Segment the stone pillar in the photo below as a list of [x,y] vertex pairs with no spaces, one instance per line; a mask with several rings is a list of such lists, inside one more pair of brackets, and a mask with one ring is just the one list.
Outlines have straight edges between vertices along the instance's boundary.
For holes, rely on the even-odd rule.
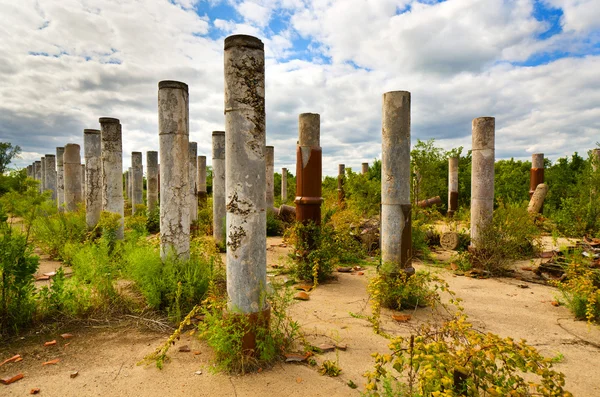
[[121,125],[118,119],[104,117],[99,119],[101,126],[102,174],[102,210],[114,213],[119,214],[121,218],[121,226],[117,231],[117,239],[123,239],[124,206],[123,195],[123,188],[122,169],[123,165],[122,156],[122,132]]
[[207,198],[207,191],[206,180],[207,176],[206,163],[206,156],[198,156],[197,159],[197,181],[196,179],[198,201],[199,205],[203,207],[205,206]]
[[147,203],[148,211],[151,211],[155,209],[158,202],[158,151],[148,151],[146,165],[147,163]]
[[362,174],[364,175],[368,174],[369,168],[369,164],[367,163],[362,163]]
[[130,200],[131,200],[131,197],[129,197],[129,181],[130,177],[129,172],[129,168],[128,170],[124,172],[124,193],[124,197]]
[[383,265],[382,270],[385,275],[397,276],[402,270],[409,275],[413,274],[412,259],[411,202],[410,195],[410,154],[411,96],[409,91],[394,91],[383,94],[382,138],[382,185],[381,200],[382,204],[381,215],[381,252]]
[[287,180],[288,172],[287,168],[282,168],[281,189],[281,203],[284,204],[287,202]]
[[86,174],[85,179],[85,194],[86,224],[89,229],[93,229],[99,221],[102,210],[102,185],[101,148],[101,131],[96,129],[84,129],[84,144],[85,170]]
[[448,188],[448,207],[447,216],[452,217],[458,208],[458,181],[459,157],[449,157],[448,160],[449,167]]
[[475,249],[479,248],[480,244],[479,240],[484,229],[490,225],[493,219],[494,183],[495,141],[495,118],[491,117],[481,117],[472,120],[472,170],[471,193],[471,248]]
[[187,84],[175,81],[161,81],[158,85],[159,133],[160,155],[160,192],[160,225],[161,255],[164,261],[167,257],[172,256],[179,259],[188,260],[190,251],[190,215],[189,196],[190,192],[189,179],[189,97]]
[[321,221],[322,185],[322,150],[320,146],[320,115],[312,113],[304,113],[299,115],[299,138],[297,147],[296,166],[296,196],[294,201],[296,205],[296,220],[305,224],[312,221],[315,225],[319,225]]
[[338,185],[337,189],[338,195],[338,204],[340,207],[344,207],[345,197],[344,185],[345,179],[345,165],[343,164],[339,164],[338,167]]
[[529,195],[531,200],[536,188],[539,184],[544,183],[544,153],[532,154],[532,167],[530,173],[530,184]]
[[46,171],[45,173],[46,166],[45,157],[41,157],[40,164],[41,162],[41,178],[40,182],[41,182],[40,186],[40,190],[42,193],[45,192],[46,188],[45,183],[46,185]]
[[266,178],[266,207],[268,211],[274,208],[274,146],[265,146],[265,156]]
[[133,176],[131,184],[132,186],[132,214],[135,214],[137,205],[143,204],[143,177],[142,152],[132,152],[131,160],[132,162],[132,170]]
[[[266,178],[265,145],[266,139],[265,116],[265,88],[264,45],[258,38],[244,35],[234,35],[226,38],[224,59],[225,71],[226,176],[227,244],[227,276],[228,308],[232,311],[238,311],[249,316],[250,321],[268,321],[269,308],[264,296],[267,288],[266,271],[266,198],[265,192]],[[256,347],[255,335],[250,331],[244,337],[242,344],[244,350],[252,350]]]
[[64,206],[64,180],[63,161],[64,147],[56,147],[56,151],[57,185],[57,206],[60,211]]
[[77,210],[77,206],[82,202],[83,198],[81,194],[81,187],[82,183],[81,176],[81,165],[80,146],[77,144],[67,144],[63,155],[64,181],[65,209],[68,211],[73,211]]
[[212,142],[213,146],[212,153],[212,174],[213,216],[213,237],[219,243],[224,241],[225,237],[225,220],[226,216],[225,203],[225,173],[226,169],[225,160],[225,132],[221,131],[212,131]]
[[81,191],[82,197],[82,201],[85,205],[86,189],[86,166],[83,164],[82,163],[80,168],[81,170],[81,178],[82,184]]
[[130,203],[132,206],[132,215],[133,213],[133,184],[134,176],[133,167],[129,167],[127,172],[129,176],[127,188],[127,193],[126,193],[129,198]]
[[196,222],[198,218],[198,209],[197,188],[196,184],[197,174],[197,142],[189,142],[188,148],[189,160],[189,179],[190,191],[189,196],[190,218],[190,223]]
[[41,192],[41,161],[35,161],[34,164],[35,179],[40,183],[39,191]]
[[46,190],[50,190],[52,194],[51,196],[52,200],[56,200],[57,195],[56,194],[56,183],[57,179],[56,168],[56,156],[53,154],[46,154],[45,159],[46,165],[46,169],[45,180]]
[[534,193],[531,198],[527,209],[528,213],[536,215],[541,212],[542,206],[548,191],[548,184],[542,183],[537,185]]

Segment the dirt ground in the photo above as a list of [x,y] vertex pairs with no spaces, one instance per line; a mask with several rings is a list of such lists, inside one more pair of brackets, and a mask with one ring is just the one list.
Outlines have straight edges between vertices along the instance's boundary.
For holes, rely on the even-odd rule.
[[[353,273],[336,273],[336,279],[310,292],[310,300],[298,302],[291,307],[290,315],[300,323],[308,341],[313,344],[330,343],[347,344],[347,350],[316,355],[317,362],[338,359],[342,372],[337,379],[319,375],[315,368],[304,364],[278,364],[274,368],[246,376],[230,376],[211,373],[211,350],[195,337],[185,334],[170,351],[171,360],[161,371],[152,365],[138,365],[139,361],[164,341],[168,335],[128,323],[113,324],[102,321],[83,327],[58,329],[53,332],[30,335],[8,344],[0,343],[0,361],[20,353],[24,360],[0,366],[0,379],[23,372],[25,378],[8,386],[0,385],[0,396],[21,396],[29,394],[31,388],[41,388],[40,396],[157,396],[183,395],[204,396],[335,396],[358,395],[365,383],[363,373],[373,367],[372,352],[387,352],[387,339],[374,334],[367,320],[354,317],[349,313],[370,314],[366,289],[368,278],[376,273],[374,267],[366,267],[364,276]],[[566,374],[567,389],[578,397],[600,396],[600,327],[574,320],[567,308],[550,304],[561,295],[555,288],[508,278],[478,279],[456,276],[441,266],[415,264],[416,269],[427,269],[440,275],[462,299],[469,318],[476,328],[517,339],[523,338],[549,357],[565,356],[555,367]],[[389,310],[382,314],[383,330],[392,334],[405,335],[431,316],[429,309],[419,309],[408,323],[397,323],[391,319]],[[281,238],[268,238],[268,266],[284,263],[289,248],[281,246]],[[55,270],[61,264],[42,257],[39,274]],[[179,353],[177,347],[187,344],[193,352]],[[448,252],[437,252],[439,262],[449,257]],[[42,362],[60,358],[58,364],[42,366]],[[56,346],[44,347],[43,342],[57,339]],[[346,384],[351,380],[360,387],[356,390],[349,388]],[[66,331],[75,337],[65,340],[59,336]],[[70,378],[71,371],[79,371],[76,377]]]

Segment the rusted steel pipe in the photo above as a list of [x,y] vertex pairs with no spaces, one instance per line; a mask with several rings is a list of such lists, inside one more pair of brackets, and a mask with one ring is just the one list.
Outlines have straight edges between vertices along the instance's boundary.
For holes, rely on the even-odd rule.
[[322,150],[320,146],[320,114],[304,113],[299,115],[299,139],[297,147],[296,176],[296,197],[294,201],[296,205],[296,220],[305,224],[311,221],[318,226],[321,221],[322,187],[321,183],[322,175]]
[[442,203],[440,196],[435,196],[435,197],[419,201],[416,205],[421,208],[426,208],[431,207],[435,205],[441,205]]
[[533,195],[536,189],[539,184],[544,183],[544,154],[532,154],[532,167],[530,171],[530,187],[529,192],[530,200]]

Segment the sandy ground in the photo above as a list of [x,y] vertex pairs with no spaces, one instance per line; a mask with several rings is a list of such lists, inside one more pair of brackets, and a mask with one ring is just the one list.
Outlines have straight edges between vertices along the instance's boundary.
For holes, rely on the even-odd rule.
[[[140,360],[164,341],[168,335],[129,325],[100,324],[76,329],[60,329],[44,335],[34,334],[10,344],[0,344],[0,362],[17,353],[23,355],[23,361],[0,366],[0,378],[22,372],[25,378],[8,386],[0,385],[0,396],[20,396],[28,394],[32,388],[39,387],[43,396],[154,396],[183,395],[206,396],[256,396],[275,395],[298,396],[335,396],[358,395],[365,383],[363,373],[373,367],[372,351],[386,352],[388,340],[374,334],[368,321],[349,314],[370,314],[366,286],[375,269],[369,266],[363,275],[336,272],[336,279],[310,292],[310,300],[296,303],[290,309],[290,315],[300,323],[308,342],[315,345],[334,342],[348,345],[347,350],[322,354],[315,357],[319,364],[324,360],[338,360],[343,373],[335,379],[319,375],[315,368],[302,364],[278,364],[274,368],[246,376],[230,376],[211,373],[211,350],[194,336],[183,335],[170,352],[171,361],[161,371],[152,365],[137,365]],[[524,338],[544,354],[552,357],[562,354],[565,358],[554,367],[566,374],[567,388],[579,397],[600,396],[600,328],[573,319],[568,309],[550,304],[561,294],[554,288],[513,279],[476,279],[456,276],[441,267],[416,264],[417,268],[438,273],[464,301],[463,305],[475,328],[518,339]],[[388,333],[406,335],[430,316],[430,309],[418,309],[409,323],[395,323],[387,310],[382,314],[383,328]],[[268,238],[268,266],[284,263],[289,248],[278,246],[283,242],[278,238]],[[47,259],[41,260],[40,273],[54,270],[61,264]],[[177,352],[177,347],[187,345],[201,354]],[[42,366],[44,361],[60,358],[59,364]],[[65,332],[75,334],[72,339],[64,340],[58,335]],[[43,347],[43,342],[57,339],[57,346]],[[354,391],[346,385],[350,379],[360,387]],[[449,257],[448,253],[438,252],[440,260]],[[78,377],[70,378],[71,371],[78,371]]]

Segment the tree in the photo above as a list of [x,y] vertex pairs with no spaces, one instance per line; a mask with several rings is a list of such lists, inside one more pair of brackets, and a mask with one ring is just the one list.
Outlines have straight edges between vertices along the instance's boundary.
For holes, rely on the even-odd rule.
[[21,148],[17,145],[13,147],[13,145],[9,142],[0,142],[0,175],[4,174],[8,166],[14,158],[18,157],[21,152]]

